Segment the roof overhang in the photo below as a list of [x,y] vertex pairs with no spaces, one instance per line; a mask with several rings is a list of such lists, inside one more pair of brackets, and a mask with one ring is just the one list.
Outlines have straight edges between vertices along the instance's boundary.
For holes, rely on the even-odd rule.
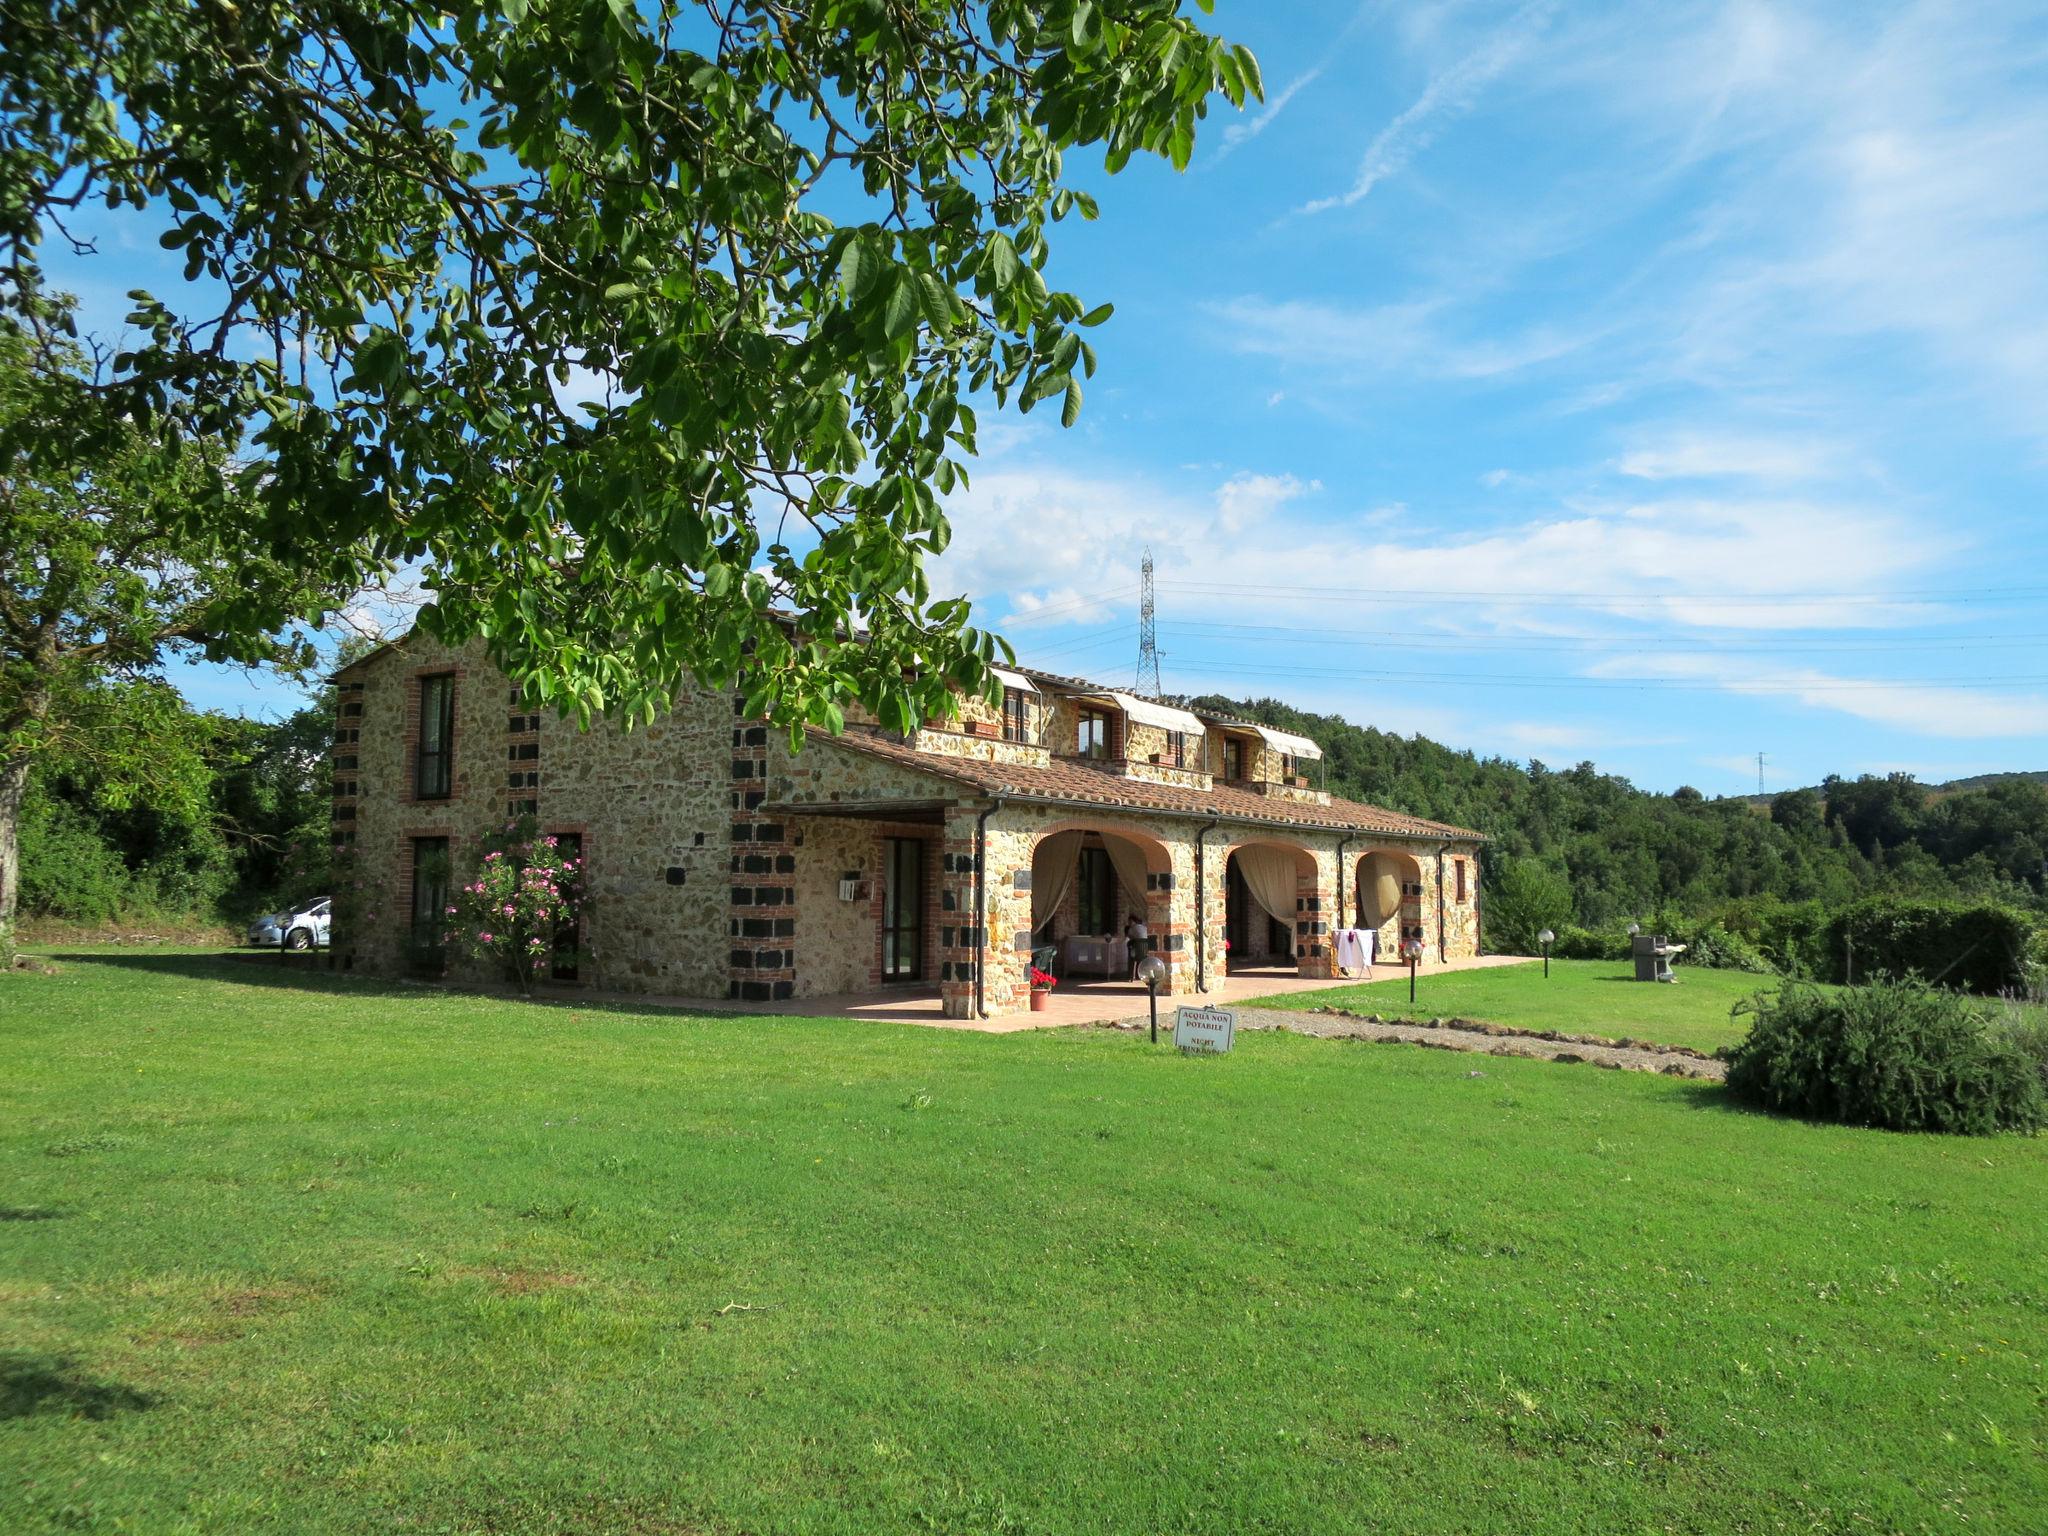
[[1309,738],[1265,726],[1260,725],[1253,728],[1259,736],[1275,749],[1285,754],[1301,759],[1320,760],[1324,753],[1319,745]]
[[1104,690],[1094,696],[1109,700],[1122,710],[1129,720],[1170,731],[1202,737],[1207,729],[1200,719],[1188,711],[1112,690]]
[[1021,673],[1001,667],[991,667],[993,674],[1005,688],[1036,695],[1040,692],[1035,683]]

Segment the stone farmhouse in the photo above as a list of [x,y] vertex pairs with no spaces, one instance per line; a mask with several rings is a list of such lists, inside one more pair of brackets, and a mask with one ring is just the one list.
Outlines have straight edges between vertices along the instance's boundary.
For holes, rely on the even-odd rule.
[[755,1003],[845,995],[914,994],[950,1018],[989,1017],[1027,1009],[1031,958],[1049,959],[1063,987],[1131,990],[1125,922],[1139,914],[1167,968],[1162,996],[1226,998],[1233,974],[1332,975],[1335,929],[1373,929],[1383,961],[1413,939],[1432,960],[1473,956],[1482,943],[1477,833],[1334,797],[1314,784],[1322,753],[1313,741],[1221,714],[1187,711],[1082,680],[1023,667],[1002,672],[1002,704],[962,698],[958,716],[903,736],[852,714],[842,736],[813,731],[796,754],[782,732],[746,715],[736,692],[689,691],[667,717],[633,732],[536,713],[482,655],[414,633],[341,670],[333,764],[339,883],[332,963],[369,974],[441,973],[453,963],[439,942],[443,901],[491,833],[520,816],[581,848],[587,875],[583,931],[563,944],[556,979],[610,990]]

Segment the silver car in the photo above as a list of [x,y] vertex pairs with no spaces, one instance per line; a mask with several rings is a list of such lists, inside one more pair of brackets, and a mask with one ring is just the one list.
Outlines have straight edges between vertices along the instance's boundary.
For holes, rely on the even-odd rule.
[[320,898],[292,911],[284,932],[283,947],[288,950],[302,950],[327,945],[329,941],[331,898]]
[[246,934],[246,942],[253,946],[303,950],[328,945],[331,911],[331,898],[317,898],[300,904],[286,912],[260,915],[251,922]]

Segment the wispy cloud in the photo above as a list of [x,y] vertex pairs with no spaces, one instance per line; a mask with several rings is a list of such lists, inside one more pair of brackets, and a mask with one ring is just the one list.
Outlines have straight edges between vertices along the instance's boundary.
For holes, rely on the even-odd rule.
[[1830,476],[1844,468],[1846,455],[1842,445],[1823,439],[1713,432],[1690,428],[1661,433],[1623,454],[1616,466],[1622,475],[1653,481],[1702,478],[1758,479],[1776,482],[1811,480]]
[[1223,130],[1215,159],[1220,161],[1241,146],[1260,135],[1279,117],[1296,95],[1319,78],[1324,71],[1325,65],[1317,65],[1294,79],[1251,117],[1229,125]]
[[1601,676],[1633,675],[1698,679],[1734,694],[1773,697],[1915,734],[1953,739],[2015,738],[2048,734],[2048,696],[1986,686],[1946,684],[1939,681],[1898,681],[1839,675],[1811,668],[1786,668],[1766,660],[1674,654],[1646,654],[1639,657],[1599,663],[1589,673]]
[[1355,377],[1407,374],[1447,379],[1485,380],[1512,374],[1571,354],[1597,338],[1598,330],[1563,330],[1542,323],[1510,335],[1463,335],[1455,325],[1448,297],[1359,308],[1304,300],[1273,300],[1254,294],[1206,304],[1205,311],[1222,323],[1222,335],[1234,351],[1279,358],[1291,366],[1308,367]]
[[1523,7],[1506,25],[1431,79],[1413,103],[1383,127],[1369,143],[1351,187],[1341,193],[1309,201],[1299,211],[1312,215],[1363,200],[1380,182],[1401,171],[1434,141],[1445,122],[1468,112],[1486,89],[1521,59],[1549,21],[1556,7],[1552,0]]

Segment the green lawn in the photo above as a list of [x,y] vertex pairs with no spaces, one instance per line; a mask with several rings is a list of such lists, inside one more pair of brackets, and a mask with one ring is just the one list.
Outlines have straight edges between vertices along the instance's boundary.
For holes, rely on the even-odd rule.
[[547,1007],[312,980],[274,966],[127,952],[0,985],[0,1531],[714,1533],[2038,1531],[2047,1501],[2048,1141],[1911,1139],[1738,1112],[1711,1086],[1583,1067],[1247,1032],[1230,1059],[1184,1059],[1113,1030],[983,1036],[897,1026]]
[[1523,1028],[1628,1037],[1708,1051],[1740,1040],[1747,1033],[1747,1020],[1730,1017],[1732,1006],[1762,989],[1778,985],[1775,977],[1679,966],[1677,984],[1636,983],[1631,966],[1621,962],[1553,960],[1546,980],[1540,963],[1420,976],[1414,1006],[1408,1002],[1409,983],[1404,971],[1398,978],[1316,992],[1269,997],[1248,1002],[1246,1008],[1299,1008],[1328,1005],[1393,1017],[1467,1017]]

